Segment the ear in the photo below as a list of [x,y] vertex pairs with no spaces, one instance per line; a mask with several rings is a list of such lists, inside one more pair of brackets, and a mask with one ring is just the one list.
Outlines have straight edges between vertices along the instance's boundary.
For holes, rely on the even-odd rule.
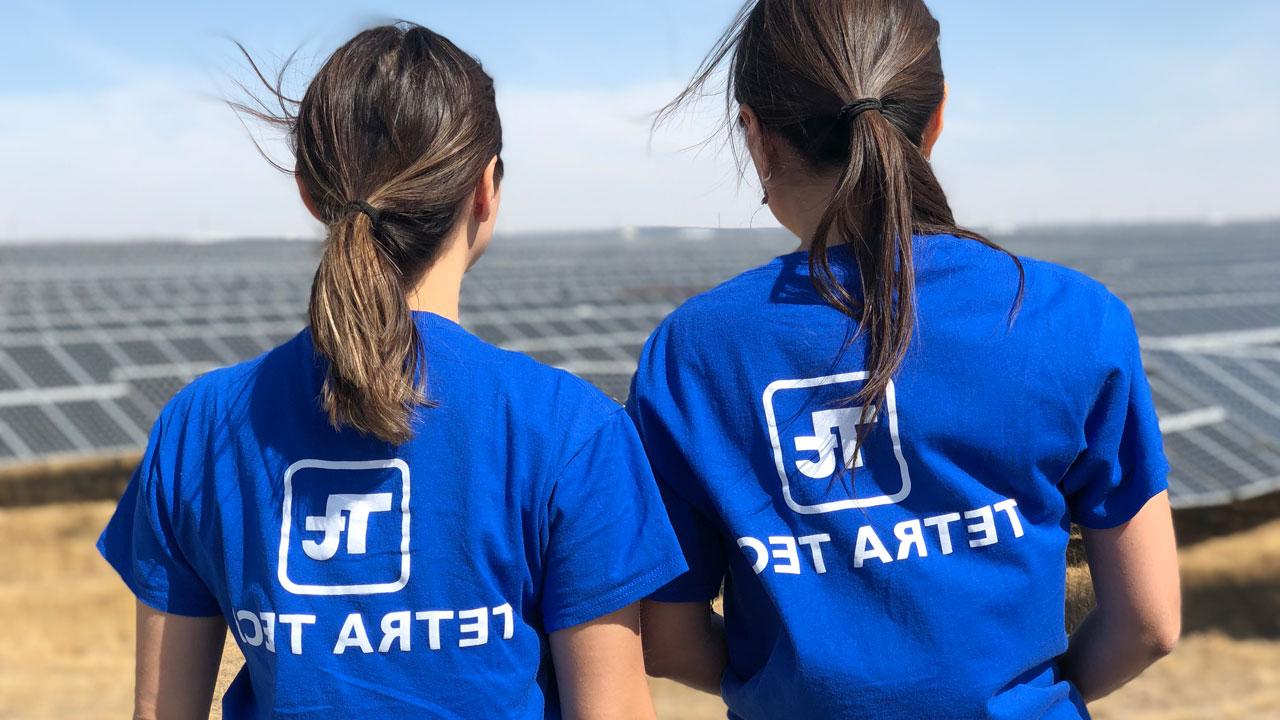
[[473,216],[476,222],[485,223],[496,213],[497,209],[500,191],[499,187],[500,179],[497,172],[497,166],[500,161],[498,157],[494,156],[487,165],[476,185],[473,194]]
[[755,165],[759,176],[762,180],[771,175],[772,161],[770,145],[758,117],[753,109],[748,104],[740,105],[739,122],[745,133],[747,147]]
[[923,135],[921,151],[926,159],[930,159],[934,147],[944,128],[944,116],[949,94],[949,86],[944,84],[944,97],[932,115]]
[[295,178],[298,190],[303,203],[312,216],[319,220],[323,221],[319,214],[316,203],[312,195],[302,179],[301,174],[295,171]]

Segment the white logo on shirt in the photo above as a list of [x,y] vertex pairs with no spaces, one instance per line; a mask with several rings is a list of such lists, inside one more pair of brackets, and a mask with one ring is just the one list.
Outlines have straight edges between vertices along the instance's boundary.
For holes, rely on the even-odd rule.
[[[342,533],[347,532],[346,552],[350,554],[364,554],[366,550],[366,538],[369,515],[373,513],[391,511],[392,493],[362,494],[335,494],[328,497],[325,516],[309,516],[305,518],[305,530],[324,532],[323,541],[303,540],[302,547],[307,556],[320,561],[330,560],[337,552]],[[343,515],[344,511],[350,515],[350,523]]]
[[[285,472],[283,483],[283,501],[277,575],[282,586],[291,593],[301,595],[361,595],[397,592],[406,586],[410,575],[410,476],[408,464],[398,459],[367,461],[332,461],[308,459],[293,463]],[[299,509],[324,507],[324,514],[309,514],[295,519],[295,503]],[[398,528],[398,546],[368,548],[371,538],[387,543],[395,537]],[[350,556],[361,557],[359,563],[340,562]],[[377,534],[370,533],[371,523],[381,523]],[[363,490],[367,492],[332,492],[336,489]]]
[[[862,421],[862,407],[829,407],[809,412],[814,434],[794,436],[784,444],[778,418],[794,418],[798,409],[811,408],[814,403],[836,405],[855,395],[859,387],[870,375],[866,372],[853,372],[813,378],[779,380],[769,384],[762,397],[776,468],[784,499],[791,510],[803,514],[816,514],[899,503],[910,494],[911,480],[900,442],[895,385],[891,380],[886,387],[883,411],[870,414],[866,423],[872,425],[886,419],[893,452],[893,465],[881,464],[881,468],[896,467],[896,491],[868,497],[826,497],[831,486],[824,482],[821,489],[800,481],[832,479],[839,469],[863,468],[864,459],[857,446],[857,430]],[[883,480],[883,469],[878,472]]]
[[852,407],[817,411],[812,414],[814,435],[794,438],[796,452],[815,452],[819,460],[801,458],[796,460],[796,467],[806,476],[816,479],[829,478],[836,470],[836,447],[842,448],[842,459],[844,468],[863,467],[861,452],[857,445],[857,427],[866,424],[873,424],[875,419],[873,412],[865,423],[862,421],[863,407]]

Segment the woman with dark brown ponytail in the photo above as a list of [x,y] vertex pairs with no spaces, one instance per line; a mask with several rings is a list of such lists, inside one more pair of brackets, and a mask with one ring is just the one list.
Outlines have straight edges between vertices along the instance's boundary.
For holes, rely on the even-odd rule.
[[284,115],[239,108],[283,127],[292,139],[302,200],[328,230],[312,292],[309,330],[257,359],[201,377],[169,403],[154,427],[148,449],[98,547],[138,597],[137,718],[206,718],[228,626],[246,661],[223,699],[223,718],[653,718],[639,642],[637,601],[685,569],[633,425],[619,407],[580,379],[486,344],[457,324],[462,275],[485,252],[498,214],[502,136],[492,81],[476,60],[427,28],[404,23],[363,31],[330,56],[295,107],[273,86]]
[[[1160,432],[1128,308],[1101,285],[1065,268],[1011,255],[957,224],[928,159],[942,131],[946,96],[936,22],[922,0],[756,0],[750,1],[671,110],[702,93],[719,68],[727,65],[729,113],[739,127],[773,215],[799,239],[799,249],[689,301],[659,327],[644,349],[628,406],[649,454],[690,570],[652,596],[642,609],[647,670],[724,696],[732,718],[1087,719],[1086,702],[1115,690],[1171,648],[1179,635],[1178,576]],[[1099,605],[1069,639],[1064,630],[1065,551],[1072,523],[1082,526]],[[723,587],[724,617],[709,606]]]

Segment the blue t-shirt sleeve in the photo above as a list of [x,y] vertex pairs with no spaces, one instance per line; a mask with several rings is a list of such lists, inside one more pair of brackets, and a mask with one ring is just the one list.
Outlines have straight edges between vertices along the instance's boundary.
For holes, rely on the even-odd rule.
[[98,540],[97,547],[104,558],[117,572],[140,601],[161,612],[192,617],[210,617],[222,614],[219,604],[184,554],[174,527],[174,513],[178,507],[173,482],[167,482],[162,473],[164,448],[162,421],[157,421],[152,431],[148,447],[112,517]]
[[727,563],[720,534],[711,521],[699,510],[683,498],[667,483],[659,479],[659,485],[668,515],[680,544],[688,570],[663,587],[651,594],[650,599],[661,602],[705,602],[713,599],[719,594],[725,573]]
[[1087,528],[1104,529],[1118,526],[1131,520],[1151,498],[1168,489],[1168,464],[1164,454],[1161,434],[1150,387],[1143,368],[1138,338],[1131,313],[1121,300],[1111,296],[1108,302],[1097,344],[1102,381],[1101,387],[1086,416],[1084,433],[1085,445],[1067,472],[1062,485],[1070,510],[1072,521]]
[[667,375],[669,364],[664,361],[668,337],[665,327],[658,330],[643,352],[627,404],[627,410],[635,423],[655,474],[670,520],[680,544],[688,570],[651,595],[650,599],[662,602],[700,602],[714,599],[719,593],[726,571],[727,563],[722,534],[708,514],[707,504],[695,502],[693,497],[706,497],[693,486],[692,471],[684,459],[680,428],[683,424],[682,405],[673,396]]
[[595,434],[574,454],[557,477],[550,499],[542,610],[545,630],[550,633],[587,622],[639,601],[685,569],[643,449],[629,418],[618,408]]

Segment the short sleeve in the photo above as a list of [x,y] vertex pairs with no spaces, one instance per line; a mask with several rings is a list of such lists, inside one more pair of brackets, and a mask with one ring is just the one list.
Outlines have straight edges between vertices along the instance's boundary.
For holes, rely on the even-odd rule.
[[165,451],[161,420],[157,421],[145,453],[107,526],[98,540],[97,547],[104,558],[117,572],[140,601],[161,612],[192,617],[213,617],[221,614],[220,605],[184,555],[174,529],[173,512],[177,505],[175,496],[162,476],[162,457]]
[[542,608],[545,631],[552,632],[588,622],[638,601],[682,572],[685,568],[651,471],[635,431],[625,413],[618,408],[592,437],[574,454],[557,477],[550,499]]
[[666,375],[668,364],[660,359],[665,356],[666,333],[660,327],[643,352],[626,407],[637,428],[655,474],[669,518],[680,544],[688,571],[651,595],[651,599],[662,602],[701,602],[713,599],[719,594],[727,566],[722,534],[708,513],[707,503],[696,501],[706,497],[693,484],[692,472],[684,458],[681,439],[681,404],[673,395]]
[[1101,529],[1116,527],[1132,519],[1150,499],[1167,489],[1168,464],[1164,454],[1162,438],[1150,387],[1143,368],[1137,333],[1129,310],[1120,300],[1109,296],[1103,324],[1097,342],[1102,380],[1100,389],[1086,417],[1084,430],[1085,446],[1068,470],[1062,484],[1073,522],[1088,528]]
[[724,577],[727,560],[725,556],[720,533],[706,516],[672,489],[670,485],[659,479],[659,485],[670,521],[678,539],[688,570],[663,587],[651,594],[650,599],[661,602],[702,602],[714,599],[719,593]]

